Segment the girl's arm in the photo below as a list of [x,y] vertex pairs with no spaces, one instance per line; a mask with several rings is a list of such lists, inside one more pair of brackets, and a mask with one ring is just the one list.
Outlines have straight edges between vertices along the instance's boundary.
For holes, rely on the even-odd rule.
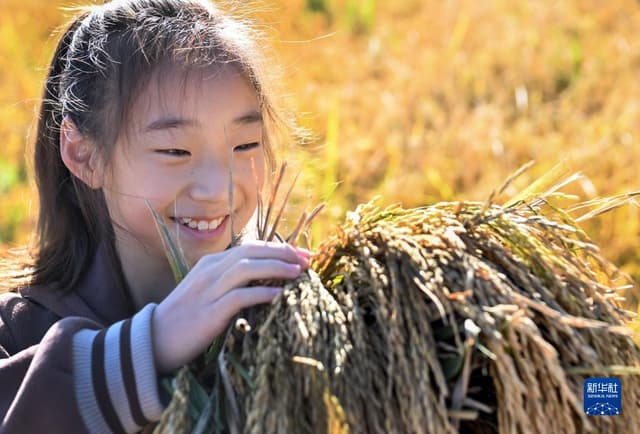
[[[48,331],[40,343],[10,356],[4,347],[11,343],[0,342],[0,371],[0,433],[29,432],[136,432],[149,422],[158,420],[163,409],[160,399],[151,343],[151,319],[156,305],[150,304],[132,318],[105,328],[87,318],[71,317],[56,322]],[[7,325],[0,321],[0,337],[8,329]]]
[[159,420],[163,407],[159,394],[157,375],[168,373],[188,362],[205,350],[214,338],[224,332],[230,319],[244,307],[270,301],[282,288],[248,286],[250,282],[261,279],[294,279],[308,266],[309,253],[284,244],[259,242],[240,246],[218,254],[203,257],[174,290],[160,305],[149,304],[133,317],[105,328],[87,318],[69,317],[58,321],[50,327],[39,344],[13,354],[9,348],[14,347],[9,329],[11,318],[6,317],[3,323],[0,296],[0,348],[0,380],[0,434],[19,432],[96,432],[136,432],[149,422]]

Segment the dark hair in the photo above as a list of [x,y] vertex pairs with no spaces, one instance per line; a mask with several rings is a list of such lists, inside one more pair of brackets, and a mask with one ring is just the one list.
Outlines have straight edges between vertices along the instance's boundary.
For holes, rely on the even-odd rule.
[[107,242],[111,259],[119,270],[112,226],[102,190],[94,190],[70,173],[60,157],[60,126],[64,117],[70,118],[81,133],[90,138],[95,145],[101,160],[108,163],[117,139],[127,127],[127,119],[133,102],[155,74],[166,68],[176,68],[185,71],[225,64],[237,68],[254,88],[258,96],[265,124],[265,150],[269,169],[273,171],[274,161],[272,147],[273,134],[290,124],[276,110],[267,90],[263,52],[257,45],[257,33],[245,21],[235,19],[215,6],[203,0],[116,0],[107,4],[83,8],[64,32],[58,44],[49,68],[37,128],[35,147],[35,175],[40,201],[33,266],[30,272],[30,283],[52,285],[57,289],[72,290],[82,276],[100,243]]

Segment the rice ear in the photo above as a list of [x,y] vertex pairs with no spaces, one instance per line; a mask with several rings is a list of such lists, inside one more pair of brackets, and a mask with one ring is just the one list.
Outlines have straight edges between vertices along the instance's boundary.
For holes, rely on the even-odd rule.
[[[188,378],[211,390],[209,407],[201,407],[202,395],[191,382],[189,395],[177,388],[173,398],[188,397],[188,409],[206,408],[189,416],[200,432],[295,432],[315,434],[408,432],[469,433],[510,432],[570,433],[623,432],[623,426],[636,426],[640,417],[632,411],[623,419],[587,418],[581,408],[582,378],[587,375],[625,375],[627,384],[623,398],[626,409],[640,401],[640,349],[623,322],[629,318],[612,297],[625,288],[621,272],[609,263],[567,212],[547,202],[578,175],[558,179],[552,172],[507,206],[486,202],[449,202],[407,210],[398,205],[381,208],[379,200],[359,205],[318,248],[311,267],[293,282],[271,281],[259,283],[285,287],[269,306],[252,307],[241,314],[250,327],[231,326],[212,347],[202,376],[202,364],[191,365],[191,372],[201,372]],[[264,237],[273,234],[282,209],[274,205],[277,187],[265,211],[276,223],[261,226]],[[178,405],[164,432],[191,432],[179,426],[185,408]],[[322,206],[296,220],[297,226],[288,239],[292,243]],[[606,200],[589,204],[604,211],[619,201]],[[538,399],[543,392],[558,399]],[[524,165],[505,185],[528,167]]]

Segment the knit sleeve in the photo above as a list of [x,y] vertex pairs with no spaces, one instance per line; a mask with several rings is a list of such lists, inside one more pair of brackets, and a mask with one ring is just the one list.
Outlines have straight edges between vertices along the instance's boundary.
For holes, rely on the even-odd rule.
[[130,433],[138,431],[148,423],[158,420],[163,409],[153,357],[151,322],[155,306],[151,303],[133,317],[105,328],[87,318],[69,317],[57,322],[49,329],[40,343],[14,354],[0,350],[0,420],[0,433],[29,432],[51,432]]

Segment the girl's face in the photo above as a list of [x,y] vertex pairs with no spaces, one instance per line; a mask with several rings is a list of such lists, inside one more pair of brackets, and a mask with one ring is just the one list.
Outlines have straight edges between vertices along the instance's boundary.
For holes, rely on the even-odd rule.
[[[246,226],[256,209],[258,192],[264,180],[265,159],[260,108],[255,91],[233,67],[225,66],[202,73],[192,73],[185,78],[184,74],[170,73],[152,81],[134,104],[128,130],[118,141],[104,183],[105,198],[115,228],[118,250],[127,249],[126,258],[135,258],[143,270],[146,264],[157,263],[165,257],[162,242],[151,214],[146,204],[145,198],[165,220],[189,261],[193,263],[203,255],[224,250],[231,241],[231,218],[236,233]],[[233,204],[229,200],[229,172],[232,171]]]

